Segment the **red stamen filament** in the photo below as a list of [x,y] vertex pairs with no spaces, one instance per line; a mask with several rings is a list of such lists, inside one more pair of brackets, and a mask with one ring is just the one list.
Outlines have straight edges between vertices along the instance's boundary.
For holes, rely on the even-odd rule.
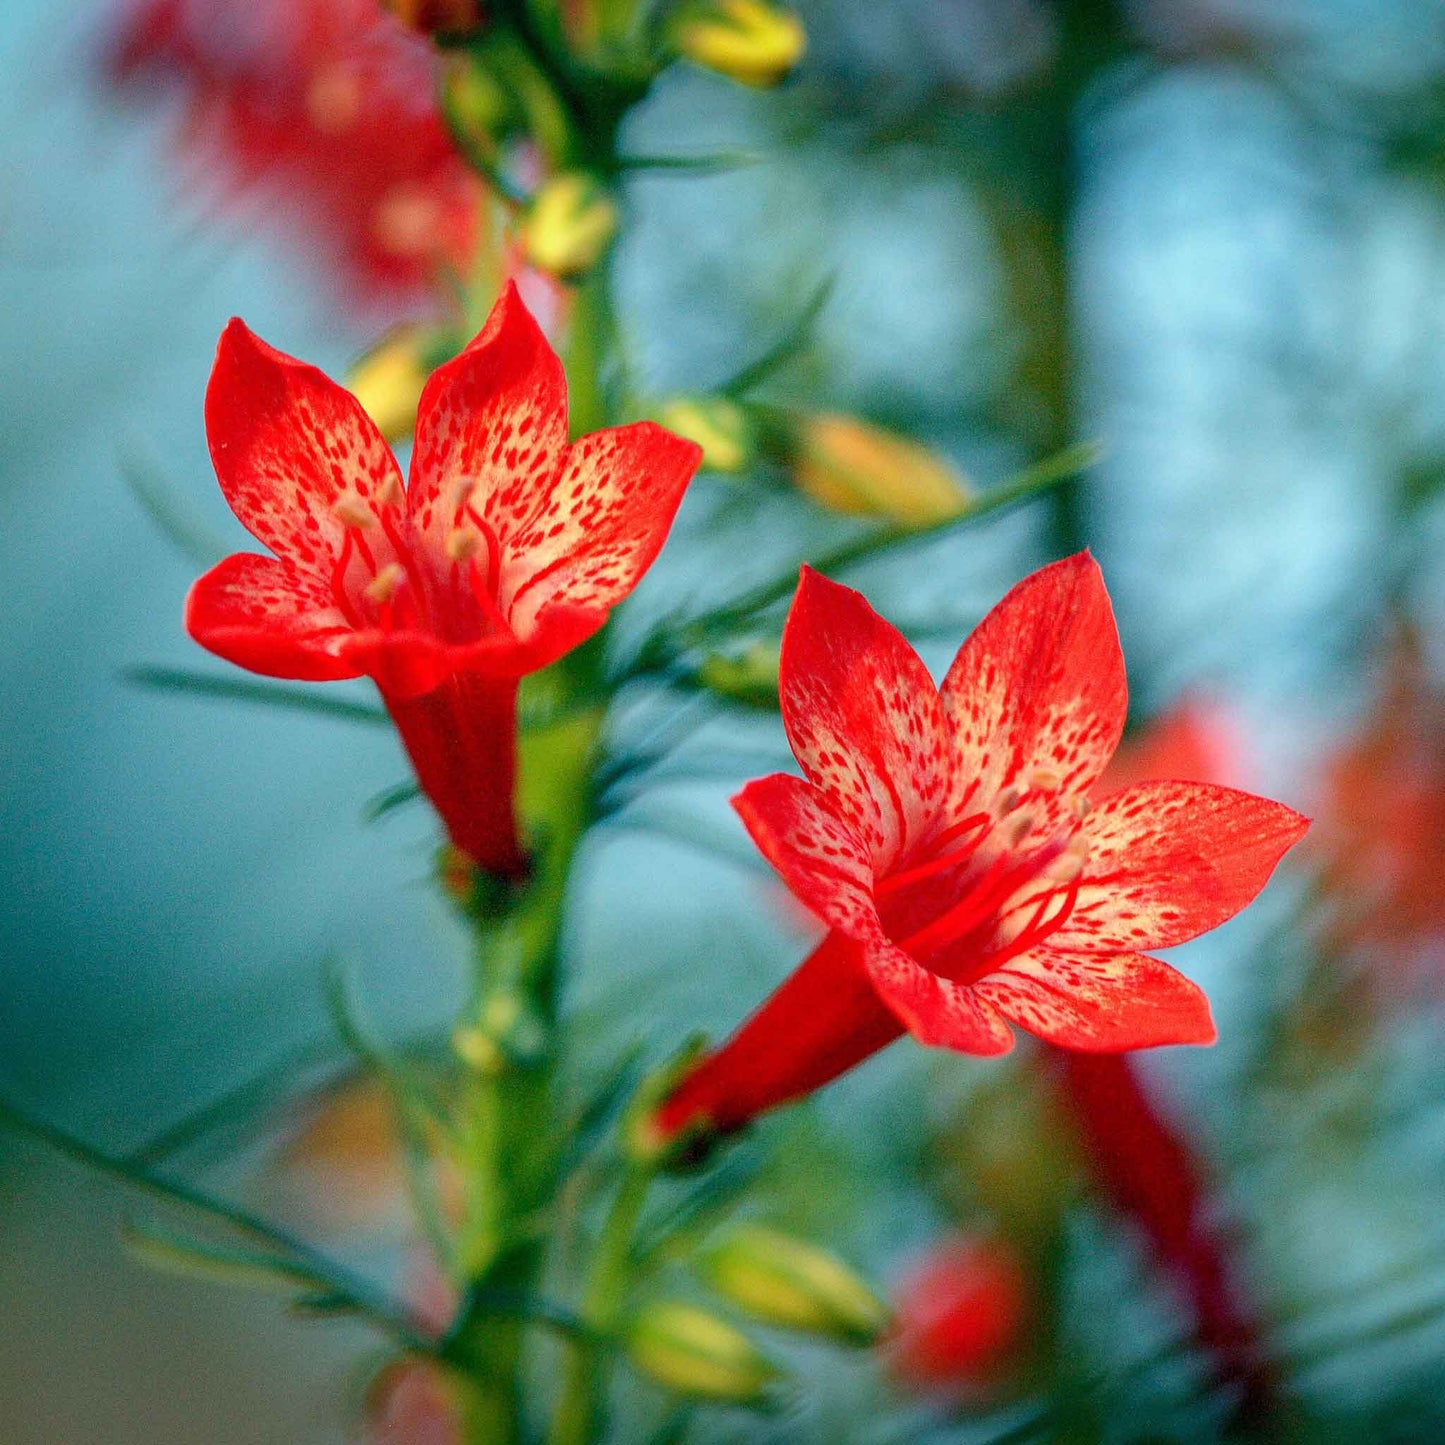
[[978,813],[944,831],[934,843],[934,847],[941,847],[971,833],[975,834],[963,847],[939,854],[915,866],[889,876],[875,888],[875,897],[880,900],[890,897],[903,888],[951,869],[967,861],[976,851],[992,827],[989,814]]
[[330,575],[330,585],[333,597],[348,622],[353,626],[358,626],[357,614],[351,603],[345,587],[345,577],[351,558],[354,541],[355,529],[349,527],[344,530],[341,550]]
[[1021,886],[1039,873],[1064,852],[1066,843],[1056,839],[1022,862],[1014,864],[1013,855],[1005,852],[971,885],[963,898],[934,921],[899,943],[899,947],[918,959],[958,941],[995,915],[999,907]]
[[[1012,942],[984,955],[960,982],[973,982],[996,971],[1006,963],[1041,943],[1061,926],[1072,912],[1078,897],[1082,879],[1076,876],[1063,890],[1050,890],[1030,901],[1035,903],[1033,914]],[[1056,900],[1060,904],[1052,916],[1047,916],[1049,908]]]

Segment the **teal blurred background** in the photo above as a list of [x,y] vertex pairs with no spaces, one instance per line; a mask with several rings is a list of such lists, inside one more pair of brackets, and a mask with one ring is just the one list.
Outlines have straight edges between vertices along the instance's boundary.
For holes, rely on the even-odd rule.
[[[813,44],[803,75],[781,95],[752,95],[700,74],[670,73],[635,122],[636,151],[756,146],[767,163],[716,177],[639,177],[620,267],[624,312],[657,393],[707,388],[766,347],[820,280],[836,278],[812,347],[788,377],[792,395],[871,416],[931,441],[984,483],[1072,438],[1100,438],[1107,451],[1066,511],[1042,503],[858,576],[879,608],[917,632],[937,665],[1007,585],[1064,545],[1091,544],[1114,594],[1141,717],[1187,691],[1227,700],[1245,783],[1311,809],[1323,756],[1366,713],[1392,617],[1409,615],[1434,678],[1445,662],[1445,13],[1433,0],[1300,4],[1173,0],[1057,7],[1025,0],[818,0],[802,6]],[[0,19],[0,576],[0,1086],[30,1110],[119,1151],[328,1036],[319,973],[331,957],[354,963],[378,1025],[399,1036],[442,1026],[459,993],[460,938],[427,886],[433,826],[418,807],[367,825],[364,805],[407,773],[386,730],[146,692],[121,679],[128,666],[202,664],[179,625],[191,568],[124,484],[122,461],[159,470],[211,528],[244,545],[213,484],[200,405],[216,336],[233,313],[273,343],[339,373],[376,335],[303,248],[257,214],[219,218],[187,198],[168,160],[166,106],[116,108],[93,79],[105,4],[10,0]],[[274,1303],[154,1277],[126,1262],[113,1231],[127,1204],[111,1188],[9,1136],[0,1155],[0,1433],[14,1445],[343,1440],[372,1345],[359,1331],[294,1323]],[[798,944],[712,782],[654,788],[632,826],[607,828],[592,844],[572,924],[576,1009],[596,1012],[599,1037],[642,1031],[662,1049],[690,1029],[723,1030],[795,960]],[[1349,1281],[1441,1243],[1439,1010],[1414,1008],[1365,1062],[1395,1111],[1348,1156],[1300,1159],[1286,1207],[1245,1167],[1233,1178],[1278,1283]],[[842,1083],[819,1104],[820,1131],[866,1182],[853,1235],[883,1275],[937,1223],[940,1201],[900,1164],[979,1077],[971,1062],[925,1058],[910,1045]],[[793,498],[767,496],[750,508],[705,482],[638,607],[732,591],[821,527]],[[1152,1059],[1206,1137],[1231,1148],[1224,1087],[1259,1028],[1255,945],[1297,896],[1292,878],[1250,916],[1185,955],[1218,1002],[1226,1042],[1214,1053]],[[1397,1421],[1380,1439],[1429,1439],[1445,1423],[1414,1405],[1444,1383],[1438,1311],[1420,1325],[1305,1378],[1301,1387],[1332,1419]],[[738,777],[785,762],[775,722],[714,725],[757,757]],[[668,838],[679,825],[714,839],[744,865]],[[744,519],[749,547],[706,535],[720,517]],[[1276,1160],[1301,1137],[1279,1103]],[[1439,1263],[1406,1280],[1433,1300]],[[214,1175],[246,1190],[244,1160]]]

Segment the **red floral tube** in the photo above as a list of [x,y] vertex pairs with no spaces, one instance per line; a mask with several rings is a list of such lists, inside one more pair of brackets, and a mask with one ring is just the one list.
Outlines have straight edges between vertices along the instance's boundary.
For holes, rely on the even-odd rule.
[[525,868],[525,855],[518,833],[515,805],[518,684],[515,679],[458,673],[430,692],[410,698],[382,695],[416,772],[419,785],[435,807],[452,842],[484,871],[501,877],[516,877]]
[[1080,1129],[1094,1177],[1113,1206],[1143,1233],[1157,1262],[1185,1291],[1194,1314],[1197,1340],[1215,1359],[1220,1374],[1240,1389],[1238,1419],[1259,1422],[1273,1415],[1277,1392],[1255,1318],[1242,1297],[1226,1241],[1210,1217],[1204,1172],[1183,1134],[1163,1118],[1148,1095],[1131,1060],[1119,1055],[1089,1055],[1060,1049],[1051,1056],[1066,1101]]

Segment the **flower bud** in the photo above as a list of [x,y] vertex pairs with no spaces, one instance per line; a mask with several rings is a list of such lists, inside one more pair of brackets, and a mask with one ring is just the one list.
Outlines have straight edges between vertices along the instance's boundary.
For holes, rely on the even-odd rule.
[[429,374],[422,336],[416,328],[404,327],[394,330],[356,364],[347,379],[347,386],[389,442],[398,442],[410,436],[414,428],[418,403]]
[[969,506],[970,490],[952,467],[934,451],[901,435],[842,414],[822,413],[804,418],[791,439],[791,463],[796,486],[821,506],[842,513],[885,517],[906,526],[922,527],[954,518]]
[[410,29],[428,35],[442,37],[458,37],[470,34],[480,29],[485,21],[485,8],[480,0],[383,0],[383,7]]
[[471,1388],[462,1378],[432,1360],[407,1357],[385,1365],[368,1387],[364,1409],[364,1445],[458,1445],[465,1439],[467,1397]]
[[624,1344],[634,1367],[664,1388],[689,1397],[737,1403],[761,1403],[781,1374],[746,1335],[728,1322],[697,1306],[678,1301],[656,1301],[646,1305],[634,1315],[624,1331]]
[[807,42],[801,22],[792,12],[761,0],[705,0],[701,3],[683,7],[674,23],[672,37],[678,52],[696,64],[752,87],[769,87],[780,83],[801,60]]
[[896,1329],[890,1342],[889,1362],[896,1377],[905,1384],[926,1392],[958,1393],[977,1390],[996,1381],[1019,1346],[1029,1312],[1027,1281],[1014,1253],[998,1241],[959,1237],[939,1243],[914,1265],[901,1284],[896,1301]]
[[705,1258],[701,1271],[712,1287],[724,1298],[763,1323],[859,1345],[873,1344],[887,1326],[888,1310],[862,1279],[836,1256],[810,1244],[763,1226],[747,1225],[736,1229]]
[[755,440],[751,424],[743,407],[726,397],[679,397],[665,403],[657,412],[657,421],[669,430],[699,445],[703,450],[703,467],[708,470],[731,474],[742,473],[752,464],[755,451]]
[[512,130],[517,118],[514,98],[488,58],[471,50],[453,52],[446,59],[442,74],[441,103],[448,124],[468,152],[488,156],[494,153],[498,142]]
[[563,279],[579,279],[599,261],[615,235],[619,220],[617,204],[601,181],[583,172],[566,172],[542,185],[521,224],[521,240],[528,260],[539,269]]
[[705,657],[697,672],[697,682],[709,691],[722,698],[748,707],[776,710],[779,704],[780,645],[755,642],[738,654],[715,653]]

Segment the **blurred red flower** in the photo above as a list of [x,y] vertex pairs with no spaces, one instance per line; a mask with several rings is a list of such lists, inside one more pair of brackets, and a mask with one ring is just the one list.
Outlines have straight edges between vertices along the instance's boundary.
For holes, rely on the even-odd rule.
[[895,1291],[895,1326],[886,1346],[889,1371],[907,1388],[932,1393],[973,1393],[994,1384],[1017,1350],[1030,1314],[1028,1279],[1014,1253],[998,1240],[955,1236],[939,1242],[911,1266]]
[[1107,1052],[1215,1038],[1206,998],[1189,980],[1139,949],[1170,947],[1218,925],[1249,903],[1308,824],[1283,805],[1225,788],[1190,782],[1138,783],[1091,807],[1089,795],[1119,743],[1126,707],[1124,667],[1108,597],[1093,559],[1080,555],[1044,568],[1015,587],[964,644],[940,690],[908,644],[860,595],[805,569],[784,635],[779,683],[784,725],[806,777],[777,775],[749,784],[734,802],[755,841],[795,894],[829,925],[830,933],[797,971],[718,1053],[699,1064],[664,1105],[657,1122],[667,1134],[698,1118],[727,1131],[767,1108],[812,1091],[908,1030],[921,1042],[978,1054],[1001,1054],[1013,1046],[1008,1021],[1067,1048]]
[[176,143],[190,184],[233,207],[258,194],[274,205],[359,299],[393,307],[416,304],[443,271],[467,272],[478,240],[481,184],[456,150],[435,102],[438,59],[435,50],[384,12],[377,0],[130,0],[105,57],[105,78],[127,94],[170,84],[183,98]]
[[388,446],[356,400],[316,369],[275,351],[234,320],[222,336],[205,404],[208,438],[220,485],[241,522],[277,555],[233,554],[197,581],[187,602],[187,627],[199,644],[260,674],[311,681],[372,676],[454,844],[486,870],[509,875],[523,865],[513,810],[517,679],[547,665],[594,634],[655,559],[700,456],[699,448],[646,421],[568,441],[566,382],[560,362],[510,284],[481,332],[461,354],[434,372],[420,399],[408,487]]
[[1417,966],[1403,971],[1415,981],[1445,974],[1445,731],[1445,697],[1431,682],[1416,639],[1403,629],[1394,640],[1379,697],[1364,727],[1329,760],[1324,773],[1319,825],[1313,844],[1323,863],[1323,882],[1333,906],[1328,939],[1337,951],[1386,955]]

